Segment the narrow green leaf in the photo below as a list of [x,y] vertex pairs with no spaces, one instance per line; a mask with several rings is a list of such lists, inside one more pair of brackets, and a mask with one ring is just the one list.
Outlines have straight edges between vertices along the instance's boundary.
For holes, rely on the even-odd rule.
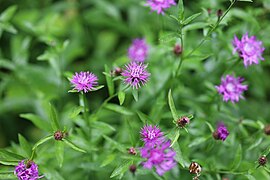
[[18,138],[19,140],[20,146],[24,152],[27,157],[30,158],[32,153],[32,149],[31,146],[25,138],[20,134],[18,134]]
[[125,97],[125,92],[121,91],[118,92],[118,97],[120,105],[122,105],[124,103]]
[[96,91],[101,89],[105,86],[103,85],[98,86],[94,87],[91,91]]
[[84,109],[83,106],[77,106],[75,107],[74,107],[69,115],[70,118],[73,119],[79,115],[83,110]]
[[139,111],[136,112],[140,119],[142,121],[144,125],[148,123],[149,117],[143,113]]
[[103,132],[111,132],[116,130],[114,127],[109,124],[105,123],[106,122],[97,121],[93,121],[91,124],[92,127],[96,129],[98,129]]
[[208,26],[208,24],[204,22],[195,22],[190,24],[189,24],[183,27],[183,30],[184,32],[192,30],[201,29],[202,29]]
[[104,160],[101,164],[100,167],[104,167],[104,166],[108,165],[114,161],[116,157],[116,154],[109,154]]
[[242,147],[240,143],[236,151],[234,160],[231,167],[231,171],[233,171],[237,169],[240,165],[242,160]]
[[37,147],[51,139],[55,138],[54,137],[53,135],[48,135],[50,136],[45,137],[40,140],[33,146],[32,150],[34,151]]
[[184,7],[183,0],[179,0],[178,3],[178,17],[180,21],[183,21],[184,19]]
[[176,153],[176,160],[184,169],[185,167],[184,162],[183,155],[178,142],[176,142],[176,144],[175,142],[173,146],[172,146],[174,150]]
[[62,167],[64,159],[64,145],[63,141],[55,141],[55,145],[56,153],[55,152],[56,158],[57,160],[60,168]]
[[88,153],[86,151],[80,148],[67,139],[63,139],[64,142],[70,147],[75,150],[83,153]]
[[126,160],[122,162],[121,165],[118,166],[112,173],[110,177],[111,178],[112,178],[119,175],[123,174],[128,170],[130,165],[132,165],[132,160]]
[[29,120],[37,127],[43,130],[48,132],[52,131],[52,129],[47,121],[46,121],[42,119],[38,116],[33,114],[27,113],[29,114],[20,114],[20,118],[21,117],[25,119]]
[[180,135],[180,132],[178,128],[175,133],[174,137],[170,146],[171,147],[176,143]]
[[113,145],[120,151],[124,153],[128,152],[127,151],[125,147],[121,144],[116,141],[105,135],[103,135],[104,138]]
[[168,101],[171,112],[173,117],[175,123],[178,119],[178,117],[174,102],[172,96],[171,90],[170,88],[168,95]]
[[205,121],[205,122],[209,128],[212,133],[214,132],[214,128],[212,126],[209,122]]
[[15,5],[8,7],[5,11],[1,13],[0,17],[0,21],[1,21],[5,22],[10,20],[13,16],[17,9],[17,6]]
[[254,148],[259,147],[259,143],[260,145],[263,139],[261,136],[260,138],[255,141],[247,150],[248,151]]
[[78,93],[78,91],[74,89],[70,90],[69,89],[68,93]]
[[239,0],[237,1],[249,2],[253,2],[253,0]]
[[196,146],[206,141],[207,139],[211,137],[211,136],[207,137],[201,137],[197,138],[188,145],[189,148],[190,146],[190,148],[194,146]]
[[109,103],[105,105],[105,108],[109,110],[111,110],[124,115],[133,115],[133,112],[124,107],[114,104]]
[[9,173],[0,173],[0,179],[5,179],[3,180],[12,179],[17,179],[17,178],[14,174],[13,172]]
[[110,70],[106,64],[105,65],[105,72],[109,75],[105,75],[106,80],[108,88],[109,94],[111,97],[114,93],[114,84],[112,80],[112,77],[110,73]]
[[193,14],[193,15],[185,19],[183,23],[185,25],[189,24],[189,23],[202,14],[201,12],[199,13]]
[[[22,160],[13,161],[9,161],[7,160],[5,161],[6,160],[1,160],[1,157],[0,159],[0,164],[6,165],[9,166],[14,166],[18,165],[18,162]],[[1,179],[1,178],[0,177],[0,179]]]
[[132,94],[133,96],[135,101],[138,101],[138,90],[134,89],[132,90]]
[[0,161],[7,161],[5,162],[10,161],[20,161],[24,159],[26,158],[22,156],[14,153],[12,152],[6,151],[8,150],[0,149]]
[[8,32],[15,34],[17,33],[17,31],[13,25],[8,22],[2,23],[0,21],[0,29],[2,29]]
[[60,124],[59,126],[58,118],[57,116],[55,107],[50,103],[50,112],[51,126],[54,131],[56,131],[60,129]]

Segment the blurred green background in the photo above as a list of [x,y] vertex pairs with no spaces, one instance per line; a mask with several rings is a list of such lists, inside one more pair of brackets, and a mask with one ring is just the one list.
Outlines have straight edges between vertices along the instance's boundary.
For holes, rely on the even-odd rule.
[[[9,7],[9,12],[0,17],[0,147],[15,146],[18,141],[18,132],[33,143],[46,135],[45,131],[35,126],[29,121],[21,117],[20,114],[29,113],[38,114],[44,121],[49,122],[47,102],[53,102],[58,110],[62,124],[74,130],[79,124],[69,118],[70,109],[78,103],[77,94],[67,93],[71,86],[66,77],[71,73],[81,71],[91,71],[98,76],[100,84],[106,84],[103,73],[105,63],[112,69],[116,67],[121,67],[129,61],[127,57],[127,49],[135,37],[144,38],[151,47],[149,59],[147,61],[151,75],[148,85],[140,90],[138,103],[134,101],[130,92],[126,99],[124,106],[135,112],[139,111],[145,113],[155,123],[160,123],[161,128],[168,130],[174,126],[166,99],[169,88],[162,88],[178,62],[178,57],[173,54],[173,46],[180,41],[175,38],[171,38],[170,33],[175,33],[178,27],[174,20],[168,16],[157,15],[144,6],[144,1],[136,0],[45,0],[41,1],[33,0],[0,0],[0,10],[2,14]],[[216,164],[218,169],[226,169],[230,160],[234,159],[234,155],[238,144],[242,144],[244,162],[240,165],[240,171],[252,166],[264,149],[270,145],[269,138],[263,134],[263,125],[269,123],[270,115],[270,80],[269,58],[270,32],[269,20],[270,16],[270,0],[256,0],[252,3],[238,2],[228,14],[218,29],[204,45],[196,52],[195,56],[187,60],[183,65],[180,77],[172,82],[173,95],[179,114],[191,113],[196,116],[189,128],[190,134],[182,133],[179,143],[183,153],[189,159],[199,160],[206,169],[213,169]],[[245,83],[249,85],[249,90],[245,95],[246,99],[236,104],[224,103],[216,95],[214,86],[220,83],[220,78],[224,71],[234,64],[237,56],[232,54],[232,47],[231,42],[234,35],[240,37],[246,32],[257,37],[266,47],[264,54],[265,61],[246,69],[241,62],[228,73],[233,73],[246,79]],[[184,32],[184,53],[190,51],[198,44],[209,27],[217,18],[216,13],[218,9],[225,11],[229,4],[230,0],[196,0],[190,1],[184,0],[186,17],[199,12],[203,12],[201,16],[185,27]],[[128,127],[126,119],[132,119],[131,123],[135,139],[139,140],[138,132],[142,124],[137,116],[128,117],[119,115],[108,110],[104,110],[98,119],[115,127],[117,131],[109,134],[119,142],[131,146],[126,136]],[[219,120],[223,120],[230,130],[230,138],[223,144],[204,138],[209,136],[209,130],[204,122],[208,120],[214,127]],[[97,109],[108,95],[107,87],[99,91],[87,94],[90,106],[90,111]],[[166,14],[177,14],[177,7],[171,7]],[[264,171],[260,171],[257,177],[270,178]],[[63,170],[63,177],[69,177],[69,167]],[[110,166],[104,176],[108,177],[114,166]],[[217,157],[209,158],[208,154],[216,154]],[[118,104],[117,97],[110,102]],[[235,179],[246,179],[241,176]],[[226,154],[232,154],[227,159]]]

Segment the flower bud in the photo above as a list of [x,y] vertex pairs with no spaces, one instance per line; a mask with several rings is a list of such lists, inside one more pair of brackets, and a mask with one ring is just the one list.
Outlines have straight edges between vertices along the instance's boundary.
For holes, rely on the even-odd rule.
[[173,52],[174,50],[174,54],[178,56],[179,55],[181,55],[183,49],[182,48],[179,44],[176,44],[174,47]]
[[134,174],[136,170],[136,166],[137,165],[133,164],[129,167],[130,172],[132,172]]
[[188,117],[184,116],[183,116],[177,120],[177,125],[180,127],[185,127],[188,123],[189,125],[190,119]]
[[218,18],[219,18],[223,15],[223,11],[220,9],[218,9],[217,14]]
[[264,131],[266,135],[270,135],[270,125],[266,125],[264,128]]
[[265,166],[267,162],[267,160],[266,156],[262,155],[264,156],[261,156],[258,160],[259,165],[261,166]]
[[132,155],[136,155],[137,153],[134,147],[130,147],[128,150],[128,153]]
[[64,137],[64,133],[61,131],[59,130],[55,132],[54,135],[55,140],[62,140]]

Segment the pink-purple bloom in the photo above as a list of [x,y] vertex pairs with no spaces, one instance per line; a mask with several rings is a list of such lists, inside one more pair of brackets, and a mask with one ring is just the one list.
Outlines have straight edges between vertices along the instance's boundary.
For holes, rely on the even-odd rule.
[[236,77],[229,75],[228,74],[225,78],[223,77],[222,76],[221,83],[218,87],[217,85],[216,88],[219,93],[219,94],[223,95],[223,101],[227,102],[228,101],[230,100],[233,103],[238,102],[240,98],[244,99],[243,95],[242,97],[243,92],[247,90],[248,88],[248,86],[247,85],[243,85],[242,83],[244,80],[244,78],[240,77]]
[[147,0],[146,6],[150,6],[150,7],[152,11],[156,11],[159,14],[164,14],[164,9],[170,8],[171,6],[176,5],[175,0]]
[[157,144],[160,144],[163,140],[164,139],[163,136],[163,132],[161,132],[161,131],[157,126],[147,125],[143,127],[140,132],[142,140],[143,140],[146,145],[153,146]]
[[41,178],[43,178],[39,176],[38,167],[33,161],[27,161],[23,160],[18,163],[18,166],[15,167],[14,173],[18,178],[20,180],[36,180]]
[[246,67],[253,64],[258,64],[259,62],[259,60],[264,60],[264,58],[262,56],[263,52],[265,49],[263,46],[262,42],[257,40],[255,36],[248,37],[248,33],[247,33],[242,36],[241,40],[236,37],[238,36],[234,36],[234,39],[232,43],[234,47],[234,53],[238,52],[239,56],[243,59],[244,65]]
[[213,134],[213,135],[215,139],[225,141],[229,134],[229,132],[224,124],[222,123],[223,122],[219,123],[216,130]]
[[148,55],[148,49],[149,49],[147,44],[146,43],[144,39],[134,39],[131,46],[129,47],[128,52],[128,57],[129,57],[131,61],[140,62],[144,62]]
[[77,90],[78,92],[82,92],[86,93],[95,89],[95,85],[96,87],[98,84],[97,79],[98,81],[97,75],[96,77],[93,73],[86,71],[88,72],[83,72],[77,73],[77,71],[73,77],[72,76],[71,82],[74,88],[74,90]]
[[141,157],[148,159],[146,161],[142,163],[143,167],[147,169],[152,169],[154,166],[158,175],[159,174],[161,176],[167,171],[168,171],[173,168],[176,164],[176,162],[174,158],[176,154],[174,150],[171,148],[170,147],[171,143],[170,140],[166,140],[168,141],[163,141],[163,142],[156,145],[154,147],[152,146],[145,145],[144,147],[140,149],[141,155]]
[[139,89],[138,88],[142,86],[140,85],[145,85],[145,84],[148,80],[150,75],[147,71],[146,69],[147,67],[148,66],[142,63],[130,62],[129,64],[124,67],[126,67],[122,73],[120,74],[125,77],[125,78],[124,82],[129,85],[133,88]]

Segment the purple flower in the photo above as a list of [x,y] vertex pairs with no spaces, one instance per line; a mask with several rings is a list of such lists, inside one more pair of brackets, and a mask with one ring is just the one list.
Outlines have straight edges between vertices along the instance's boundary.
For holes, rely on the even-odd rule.
[[226,127],[223,123],[219,123],[217,128],[215,132],[214,131],[213,136],[216,140],[220,140],[225,141],[227,137],[229,134],[229,133]]
[[157,144],[159,144],[164,140],[163,133],[157,126],[147,125],[143,127],[140,132],[142,139],[145,143],[146,145],[153,146]]
[[248,87],[247,85],[243,85],[241,84],[244,80],[243,78],[239,77],[235,78],[234,76],[228,75],[224,79],[222,76],[221,83],[219,86],[216,86],[217,91],[218,89],[219,94],[223,95],[223,101],[227,101],[226,102],[230,100],[233,103],[238,102],[241,97],[243,99],[242,93],[248,89]]
[[15,167],[14,175],[15,174],[18,178],[20,180],[36,180],[41,178],[43,177],[39,177],[38,172],[38,166],[32,161],[26,161],[26,164],[24,159],[17,164],[19,165]]
[[142,63],[140,63],[132,62],[125,66],[126,68],[121,75],[125,77],[124,83],[129,84],[133,89],[134,87],[137,89],[142,85],[143,85],[147,82],[150,75],[147,71],[146,69],[147,67],[148,66]]
[[157,174],[159,174],[161,176],[167,171],[168,171],[173,168],[176,164],[176,162],[174,159],[174,158],[176,154],[175,152],[170,146],[171,144],[169,139],[167,142],[163,141],[162,143],[158,144],[155,146],[154,147],[152,146],[145,145],[144,147],[140,149],[141,155],[141,157],[148,159],[144,162],[142,163],[144,168],[148,169],[152,169],[152,167],[155,167]]
[[83,72],[77,73],[77,71],[73,77],[72,76],[71,82],[74,88],[75,91],[76,89],[79,93],[81,91],[85,93],[86,93],[95,89],[94,86],[97,86],[98,84],[97,80],[99,79],[92,73],[87,71],[88,72]]
[[139,62],[144,62],[148,55],[148,46],[145,41],[144,39],[134,39],[132,45],[129,47],[128,52],[128,56],[132,61]]
[[263,59],[262,54],[265,49],[263,46],[261,41],[257,41],[255,36],[248,37],[248,33],[244,34],[241,39],[240,41],[235,35],[234,38],[234,39],[232,43],[234,47],[234,49],[233,53],[234,53],[238,52],[239,56],[244,60],[244,63],[245,67],[246,67],[253,64],[258,64],[259,62],[259,60],[264,60],[264,57]]
[[164,9],[166,9],[172,6],[172,5],[176,5],[176,4],[174,0],[147,0],[146,6],[150,6],[151,10],[153,11],[157,11],[158,14],[164,14]]

